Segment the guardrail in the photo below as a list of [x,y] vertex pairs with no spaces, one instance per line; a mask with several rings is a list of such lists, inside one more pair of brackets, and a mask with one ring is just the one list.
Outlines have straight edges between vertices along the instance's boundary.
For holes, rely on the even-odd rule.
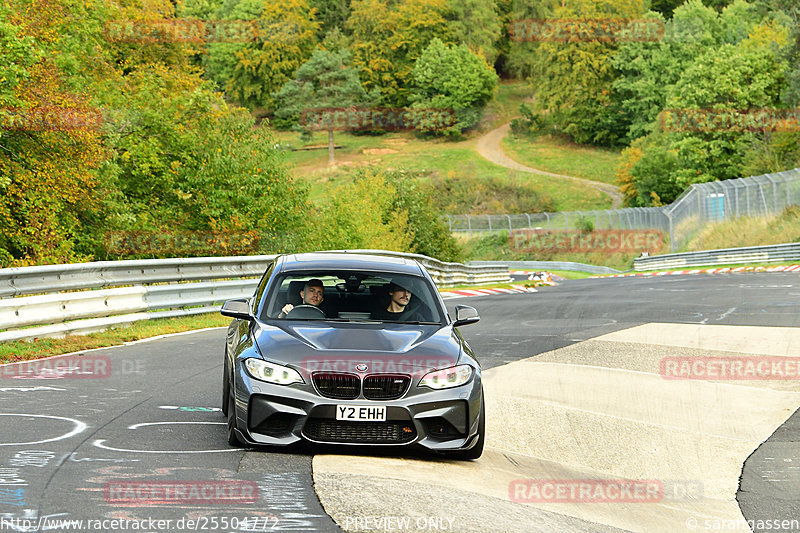
[[639,271],[645,271],[711,265],[740,264],[770,262],[800,261],[800,242],[784,244],[711,250],[706,251],[678,253],[638,258],[634,260],[634,270]]
[[[0,269],[0,342],[97,331],[142,320],[218,312],[221,303],[228,299],[252,296],[261,275],[276,255],[255,256],[116,261]],[[456,263],[445,263],[426,256],[373,250],[362,250],[358,253],[400,257],[417,260],[427,268],[438,285],[475,284],[510,280],[508,269],[501,267],[472,267]]]

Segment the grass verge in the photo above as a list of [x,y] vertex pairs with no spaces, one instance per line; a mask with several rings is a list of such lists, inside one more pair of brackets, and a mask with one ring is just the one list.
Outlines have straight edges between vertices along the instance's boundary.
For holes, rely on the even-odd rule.
[[595,147],[578,145],[556,137],[545,135],[534,138],[510,134],[503,139],[501,146],[507,155],[518,162],[537,169],[616,185],[615,171],[620,155],[619,151],[604,149]]
[[787,208],[779,216],[754,218],[743,217],[706,225],[687,245],[683,251],[695,251],[789,243],[800,241],[800,205]]

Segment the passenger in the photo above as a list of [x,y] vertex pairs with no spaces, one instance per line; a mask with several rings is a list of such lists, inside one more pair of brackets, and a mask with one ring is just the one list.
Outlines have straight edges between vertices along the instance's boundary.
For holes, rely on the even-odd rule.
[[[304,305],[311,305],[319,308],[324,298],[324,285],[320,279],[313,278],[306,282],[303,289],[299,293]],[[291,303],[287,303],[282,309],[277,318],[284,318],[294,307]]]
[[411,310],[406,310],[412,296],[411,290],[402,285],[407,282],[401,281],[398,282],[392,281],[388,286],[389,303],[386,309],[381,309],[375,314],[375,318],[379,320],[390,321],[425,321],[425,319],[419,311],[415,309]]

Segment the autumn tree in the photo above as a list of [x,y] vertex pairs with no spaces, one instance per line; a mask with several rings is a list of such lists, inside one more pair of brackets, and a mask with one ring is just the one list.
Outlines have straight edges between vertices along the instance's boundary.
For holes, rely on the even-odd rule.
[[82,258],[75,248],[75,237],[82,232],[86,214],[96,203],[97,170],[105,153],[98,132],[100,124],[98,116],[84,97],[70,93],[57,62],[50,56],[61,47],[62,32],[70,22],[70,15],[62,5],[39,1],[24,5],[17,2],[0,9],[0,39],[4,44],[0,49],[0,99],[3,107],[0,119],[4,130],[0,137],[0,266],[67,262]]

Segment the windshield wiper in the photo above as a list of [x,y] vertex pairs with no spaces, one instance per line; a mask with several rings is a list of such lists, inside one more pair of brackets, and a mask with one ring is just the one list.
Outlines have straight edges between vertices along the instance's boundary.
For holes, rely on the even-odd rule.
[[402,321],[388,320],[384,320],[380,322],[387,323],[398,324],[421,325],[442,325],[438,322],[422,321]]

